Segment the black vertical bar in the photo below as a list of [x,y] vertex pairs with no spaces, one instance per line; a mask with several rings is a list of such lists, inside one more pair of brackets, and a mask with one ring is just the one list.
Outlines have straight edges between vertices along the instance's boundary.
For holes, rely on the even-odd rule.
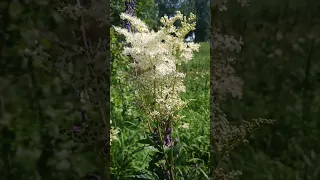
[[110,27],[111,29],[110,20],[110,0],[107,0],[106,14],[107,22],[107,27],[106,31],[107,35],[107,60],[106,58],[107,64],[107,74],[106,83],[108,84],[107,88],[107,92],[106,113],[106,127],[107,125],[106,131],[107,137],[106,146],[108,147],[106,150],[106,180],[110,180],[110,128],[111,130],[110,125],[110,74],[111,76],[110,69]]
[[216,4],[215,0],[210,0],[210,143],[211,147],[210,152],[210,174],[212,174],[212,178],[213,180],[214,161],[215,161],[214,152],[214,139],[213,135],[214,123],[214,116],[213,112],[214,108],[214,103],[215,99],[213,87],[214,77],[214,71],[213,73],[214,67],[213,68],[214,60],[214,51],[213,47],[214,39],[214,17],[216,10]]

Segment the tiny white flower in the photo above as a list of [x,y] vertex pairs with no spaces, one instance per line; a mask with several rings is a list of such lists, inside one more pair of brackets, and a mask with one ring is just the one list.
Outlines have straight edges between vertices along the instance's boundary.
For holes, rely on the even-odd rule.
[[189,129],[190,125],[189,127],[189,123],[184,123],[180,126],[185,129]]

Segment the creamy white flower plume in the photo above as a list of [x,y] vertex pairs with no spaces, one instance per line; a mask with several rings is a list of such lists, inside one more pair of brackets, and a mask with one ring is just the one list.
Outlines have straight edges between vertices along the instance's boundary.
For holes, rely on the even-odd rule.
[[[194,51],[198,51],[200,45],[193,43],[185,43],[183,40],[185,35],[192,30],[194,30],[196,25],[193,21],[195,20],[195,15],[191,14],[188,19],[179,12],[172,18],[165,17],[161,18],[161,22],[163,25],[158,32],[150,31],[144,22],[137,18],[126,14],[121,14],[121,18],[130,21],[133,26],[139,31],[135,33],[131,33],[126,30],[127,29],[115,27],[115,30],[126,37],[126,42],[131,46],[124,48],[123,54],[129,55],[133,58],[134,62],[133,66],[138,72],[135,83],[136,87],[135,91],[142,106],[152,119],[157,119],[157,117],[172,115],[185,106],[187,102],[184,102],[180,97],[180,93],[185,92],[186,90],[183,81],[185,74],[177,71],[177,66],[182,62],[186,62],[192,59]],[[182,27],[178,28],[172,24],[180,19]]]

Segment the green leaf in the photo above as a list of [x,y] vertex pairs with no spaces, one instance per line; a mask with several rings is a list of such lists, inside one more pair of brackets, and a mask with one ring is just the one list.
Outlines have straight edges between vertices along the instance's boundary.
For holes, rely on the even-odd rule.
[[138,141],[138,143],[148,145],[153,145],[154,144],[152,140],[148,138],[147,139],[143,139]]
[[207,180],[211,180],[210,179],[206,173],[200,168],[197,169],[200,170],[200,171]]

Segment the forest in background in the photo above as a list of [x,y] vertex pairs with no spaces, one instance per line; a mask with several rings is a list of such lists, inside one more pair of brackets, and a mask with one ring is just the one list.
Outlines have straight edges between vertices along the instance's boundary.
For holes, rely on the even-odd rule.
[[[99,108],[83,105],[78,99],[82,91],[72,86],[72,77],[68,72],[70,67],[60,61],[72,63],[90,58],[103,63],[107,47],[104,41],[107,37],[105,17],[105,2],[95,1],[91,4],[83,1],[30,1],[8,1],[0,2],[1,35],[0,40],[0,114],[1,150],[0,173],[3,179],[67,179],[80,179],[91,173],[104,174],[106,164],[98,154],[92,151],[91,145],[79,145],[58,134],[61,128],[71,128],[71,124],[85,118],[98,122],[102,119]],[[241,8],[232,1],[228,4],[228,11],[217,13],[216,22],[222,31],[237,38],[241,36],[244,43],[241,53],[237,55],[238,61],[235,69],[244,82],[243,96],[241,100],[228,99],[222,106],[230,121],[236,124],[240,121],[260,117],[276,119],[275,125],[262,128],[249,138],[250,143],[239,147],[231,155],[226,168],[241,170],[243,174],[239,179],[314,180],[320,179],[320,148],[318,143],[320,135],[319,106],[319,51],[319,15],[320,5],[318,0],[285,0],[279,1],[272,0],[268,1],[252,1],[248,7]],[[158,25],[157,19],[164,14],[170,14],[175,11],[177,1],[162,1],[143,0],[137,1],[136,15],[156,29]],[[182,4],[181,11],[184,15],[193,12],[201,19],[210,19],[209,1],[191,1],[187,3],[195,5]],[[111,1],[111,25],[122,26],[119,15],[125,9],[123,1]],[[208,27],[209,21],[199,22],[198,30],[205,31],[196,33],[197,42],[206,41],[210,29],[201,27]],[[135,173],[135,166],[128,172],[123,170],[129,166],[124,161],[122,165],[112,171],[119,176],[123,173]],[[83,39],[81,14],[85,17],[87,38],[91,47],[87,48]],[[115,156],[125,158],[126,150],[113,149]],[[113,55],[123,58],[119,53],[121,45],[114,50]],[[123,105],[123,101],[111,99],[111,103],[117,102]],[[78,64],[79,73],[84,68],[82,64]],[[119,111],[114,111],[121,114],[123,108],[129,109],[121,106]],[[84,108],[88,116],[81,116]],[[135,112],[128,112],[131,117],[136,116]],[[119,68],[129,68],[120,63]],[[197,6],[200,10],[201,14],[197,14]],[[64,11],[58,13],[57,8]],[[125,97],[129,102],[131,97]],[[202,140],[197,139],[201,145]],[[103,89],[101,94],[107,91]],[[188,137],[192,139],[196,135]]]

